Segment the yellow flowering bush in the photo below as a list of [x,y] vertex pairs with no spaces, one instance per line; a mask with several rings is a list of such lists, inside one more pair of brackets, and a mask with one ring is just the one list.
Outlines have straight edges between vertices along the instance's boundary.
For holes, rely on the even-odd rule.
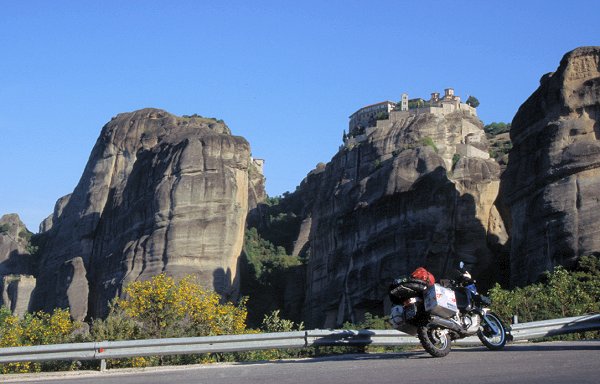
[[[55,309],[52,314],[43,312],[27,313],[22,319],[12,315],[8,309],[2,308],[0,311],[0,347],[10,347],[62,343],[71,341],[73,332],[79,328],[81,324],[72,320],[68,309]],[[2,373],[16,372],[24,372],[39,371],[41,368],[40,364],[35,364],[28,362],[14,363],[2,365]]]
[[139,323],[146,337],[154,337],[201,336],[245,333],[247,312],[244,301],[236,305],[229,303],[222,303],[219,295],[213,291],[203,288],[193,276],[188,276],[178,282],[163,273],[148,280],[132,282],[124,288],[123,298],[116,301],[115,308],[119,308],[127,316]]

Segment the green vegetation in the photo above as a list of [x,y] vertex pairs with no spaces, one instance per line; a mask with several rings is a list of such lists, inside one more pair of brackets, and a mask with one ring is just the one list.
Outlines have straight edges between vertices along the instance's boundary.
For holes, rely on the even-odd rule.
[[389,118],[389,113],[387,112],[381,111],[377,113],[375,117],[376,120],[385,120]]
[[0,224],[0,234],[4,234],[8,233],[9,229],[10,229],[10,225],[6,223],[4,224]]
[[283,297],[287,283],[293,271],[301,265],[301,259],[288,254],[283,246],[277,246],[268,240],[262,238],[257,229],[253,227],[246,230],[241,268],[242,272],[242,293],[248,296],[248,302],[249,314],[248,323],[253,326],[257,326],[266,314],[283,307]]
[[509,140],[498,140],[490,143],[489,153],[490,157],[495,159],[496,161],[500,161],[503,157],[509,153],[512,148],[512,142]]
[[484,130],[488,135],[488,139],[490,136],[495,136],[499,134],[506,133],[510,132],[511,125],[510,123],[498,122],[493,122],[484,126]]
[[454,168],[460,159],[461,157],[461,155],[457,153],[456,152],[453,156],[452,161],[452,168]]
[[[6,307],[0,307],[0,348],[9,347],[76,342],[82,339],[74,332],[82,328],[83,324],[72,321],[68,310],[56,308],[52,314],[42,312],[28,313],[22,318],[14,317]],[[44,370],[57,370],[74,369],[74,364],[70,362],[46,362],[40,363],[22,362],[0,365],[2,373],[38,372]]]
[[20,239],[28,243],[30,242],[33,235],[34,234],[25,228],[23,228],[19,233],[18,235]]
[[542,282],[511,290],[506,290],[497,285],[492,288],[489,293],[492,300],[492,309],[505,319],[509,319],[514,315],[518,315],[520,322],[524,322],[583,315],[589,313],[600,313],[600,258],[596,256],[585,256],[580,258],[577,269],[571,272],[562,267],[557,267],[551,272],[546,273]]
[[[191,276],[177,282],[162,273],[149,280],[134,282],[124,287],[124,298],[116,299],[111,305],[107,319],[93,321],[89,332],[85,332],[84,324],[72,321],[68,309],[57,309],[51,314],[39,312],[19,318],[12,315],[8,309],[0,307],[0,347],[6,347],[89,341],[137,339],[156,337],[174,337],[271,332],[287,332],[304,330],[304,325],[281,317],[279,310],[267,312],[256,329],[248,328],[246,322],[247,312],[244,299],[239,304],[223,303],[217,294],[203,288]],[[493,304],[492,309],[506,319],[518,314],[520,322],[525,322],[600,312],[600,259],[597,255],[580,257],[578,267],[570,272],[560,266],[545,275],[542,282],[513,290],[506,290],[497,285],[489,291]],[[395,347],[366,347],[337,347],[276,350],[153,357],[108,360],[108,367],[138,367],[162,364],[186,364],[222,361],[249,361],[301,357],[364,351],[376,352],[406,349]],[[0,365],[2,373],[11,373],[85,369],[97,367],[98,362],[55,362],[39,363],[24,362]],[[263,258],[260,262],[262,275],[288,266],[285,253],[261,239],[253,230],[250,242]],[[367,312],[360,323],[344,323],[343,329],[391,329],[387,317],[375,316]],[[599,332],[563,336],[559,338],[598,337]],[[259,253],[268,248],[272,254]],[[266,262],[267,259],[279,260]]]
[[437,154],[438,150],[432,138],[430,137],[426,137],[422,139],[421,142],[422,145],[431,147]]
[[[261,216],[259,221],[250,225],[250,227],[257,227],[256,231],[262,239],[266,240],[274,245],[283,247],[287,254],[291,254],[296,239],[299,232],[302,219],[297,213],[301,208],[301,204],[294,203],[290,193],[286,192],[281,196],[269,197],[261,207]],[[318,163],[316,169],[324,168],[326,164]]]
[[186,118],[188,119],[195,118],[209,121],[213,121],[219,123],[223,123],[225,122],[221,119],[218,119],[214,117],[205,117],[201,115],[195,113],[191,115],[182,115],[182,118]]
[[267,284],[274,283],[278,276],[286,269],[290,267],[300,265],[299,259],[288,255],[282,246],[276,246],[269,241],[262,238],[258,233],[257,228],[250,228],[245,232],[244,251],[248,263],[252,269],[254,278],[263,284]]
[[272,197],[268,196],[265,202],[268,206],[275,206],[280,204],[282,197],[280,196],[274,196]]
[[408,101],[408,107],[409,109],[413,109],[423,107],[427,105],[427,104],[424,100],[419,98],[420,99],[412,99]]
[[472,107],[477,108],[480,104],[479,100],[475,97],[473,96],[469,96],[466,101],[466,105],[467,104]]
[[366,132],[366,128],[362,126],[356,126],[352,128],[352,130],[348,133],[347,137],[354,137],[359,136],[365,133]]
[[494,158],[498,162],[502,164],[507,162],[507,155],[512,148],[512,143],[509,136],[510,127],[511,127],[510,123],[494,122],[484,126],[484,130],[490,144],[489,151],[490,157]]

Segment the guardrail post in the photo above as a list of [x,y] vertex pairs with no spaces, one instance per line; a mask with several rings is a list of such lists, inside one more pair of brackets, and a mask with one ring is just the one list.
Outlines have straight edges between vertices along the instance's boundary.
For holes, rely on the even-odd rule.
[[513,315],[512,318],[512,324],[517,324],[519,323],[518,316],[519,315]]

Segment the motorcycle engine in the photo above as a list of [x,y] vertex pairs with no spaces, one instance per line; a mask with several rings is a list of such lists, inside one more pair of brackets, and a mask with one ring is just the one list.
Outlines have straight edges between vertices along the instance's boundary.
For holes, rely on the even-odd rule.
[[476,333],[479,328],[481,320],[480,316],[477,314],[473,314],[469,315],[466,315],[462,317],[463,327],[464,327],[466,332],[472,334]]

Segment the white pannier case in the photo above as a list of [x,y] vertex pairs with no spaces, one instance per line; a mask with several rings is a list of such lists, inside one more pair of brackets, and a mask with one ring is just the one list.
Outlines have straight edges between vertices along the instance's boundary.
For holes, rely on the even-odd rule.
[[449,318],[454,316],[458,311],[455,294],[453,290],[445,288],[438,284],[429,287],[425,292],[424,302],[425,310],[440,317]]

